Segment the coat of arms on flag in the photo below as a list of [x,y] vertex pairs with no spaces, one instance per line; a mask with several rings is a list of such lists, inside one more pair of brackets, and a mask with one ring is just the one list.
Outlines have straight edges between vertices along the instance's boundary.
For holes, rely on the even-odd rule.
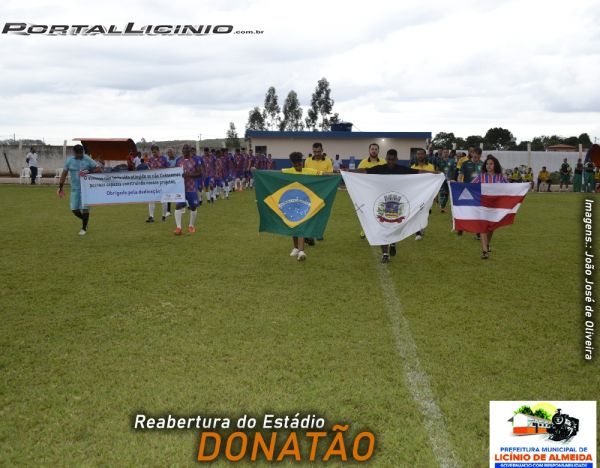
[[320,176],[285,173],[273,171],[254,171],[257,203],[260,219],[259,231],[298,237],[322,237],[330,214],[340,180],[340,176]]
[[394,223],[398,224],[403,222],[410,211],[408,200],[402,194],[395,192],[390,192],[380,196],[375,203],[376,218],[378,222],[382,224],[389,223]]
[[445,179],[444,174],[428,174],[386,175],[343,172],[342,175],[362,227],[370,245],[384,245],[399,241],[406,238],[427,226],[428,222],[429,211],[434,199]]
[[530,183],[461,183],[451,182],[450,187],[453,221],[454,229],[462,231],[477,233],[488,233],[499,227],[512,224],[516,213],[530,188]]

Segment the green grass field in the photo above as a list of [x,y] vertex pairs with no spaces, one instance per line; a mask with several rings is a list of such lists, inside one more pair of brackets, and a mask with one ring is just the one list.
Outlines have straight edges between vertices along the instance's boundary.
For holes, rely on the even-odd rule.
[[232,199],[200,208],[196,235],[173,236],[174,222],[146,224],[146,205],[93,208],[88,236],[78,237],[79,221],[69,211],[68,200],[58,201],[52,187],[0,186],[1,300],[0,466],[192,466],[197,454],[197,432],[137,432],[131,429],[133,413],[228,416],[274,414],[317,413],[331,422],[348,422],[353,430],[372,429],[378,440],[371,466],[437,466],[424,416],[410,391],[395,332],[395,314],[401,314],[408,322],[420,364],[446,425],[437,429],[447,437],[462,466],[487,466],[489,400],[596,400],[600,386],[599,362],[585,365],[582,355],[581,281],[583,196],[576,194],[529,194],[513,226],[497,230],[490,261],[480,260],[480,245],[469,233],[460,238],[451,232],[451,216],[434,210],[424,241],[406,240],[398,244],[398,254],[389,265],[381,266],[377,250],[358,238],[360,228],[347,193],[339,191],[324,241],[307,250],[308,260],[302,263],[289,257],[290,239],[257,232],[258,219],[253,192],[234,193]]

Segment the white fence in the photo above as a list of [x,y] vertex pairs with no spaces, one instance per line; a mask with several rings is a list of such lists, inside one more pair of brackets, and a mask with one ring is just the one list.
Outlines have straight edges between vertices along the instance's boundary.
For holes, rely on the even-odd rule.
[[[543,166],[545,166],[549,172],[554,172],[559,170],[565,158],[573,170],[579,158],[579,152],[557,152],[535,151],[529,153],[526,151],[506,151],[484,150],[482,156],[483,160],[489,154],[494,155],[501,163],[503,170],[510,169],[523,165],[532,167],[533,174],[535,179]],[[583,158],[585,157],[585,153],[583,153]]]

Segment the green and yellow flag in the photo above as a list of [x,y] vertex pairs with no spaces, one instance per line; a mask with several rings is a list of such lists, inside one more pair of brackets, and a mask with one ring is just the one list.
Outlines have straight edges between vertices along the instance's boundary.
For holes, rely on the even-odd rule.
[[254,174],[257,202],[260,219],[259,231],[291,236],[306,237],[323,237],[324,233],[340,180],[340,176],[319,176],[285,173],[274,171],[255,171]]

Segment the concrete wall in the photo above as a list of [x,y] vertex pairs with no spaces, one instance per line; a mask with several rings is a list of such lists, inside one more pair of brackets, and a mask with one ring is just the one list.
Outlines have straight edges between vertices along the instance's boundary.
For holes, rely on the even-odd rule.
[[[36,145],[35,147],[39,157],[38,160],[39,167],[44,168],[43,177],[49,176],[54,177],[57,168],[62,168],[66,159],[65,154],[69,156],[72,152],[72,145],[68,146]],[[25,159],[31,145],[21,145],[4,145],[0,146],[0,175],[6,176],[9,175],[9,165],[12,170],[13,176],[19,176],[23,168],[27,166]]]
[[[527,151],[504,151],[484,150],[482,156],[482,160],[489,154],[494,155],[499,161],[503,169],[519,167],[520,165],[531,166],[534,174],[534,180],[543,166],[545,166],[549,172],[559,171],[565,157],[573,170],[579,157],[579,152],[558,152],[532,151],[530,158]],[[584,152],[582,159],[586,157]]]

